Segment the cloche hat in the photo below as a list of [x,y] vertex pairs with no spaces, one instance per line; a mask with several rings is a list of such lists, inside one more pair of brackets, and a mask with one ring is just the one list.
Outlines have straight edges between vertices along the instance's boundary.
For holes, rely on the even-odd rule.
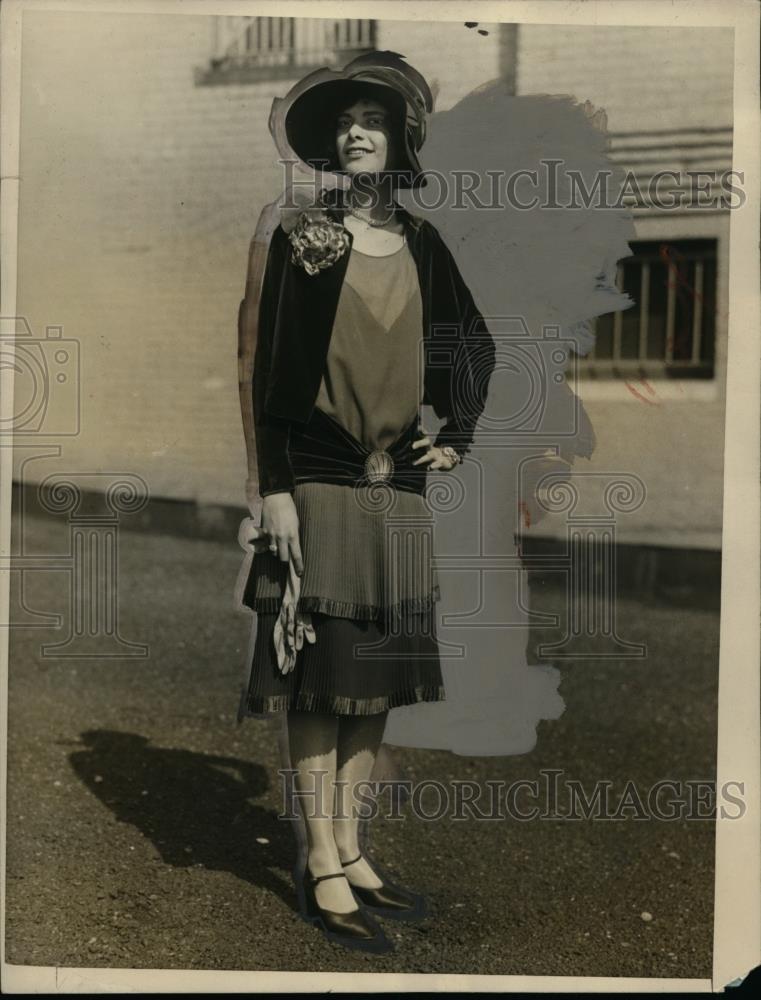
[[403,56],[389,51],[373,51],[357,57],[339,71],[325,68],[313,72],[294,85],[285,97],[273,100],[269,124],[271,134],[283,159],[298,159],[319,172],[340,172],[336,154],[333,122],[337,113],[348,104],[362,97],[375,99],[386,105],[392,113],[393,131],[400,157],[394,167],[400,186],[415,186],[425,182],[417,155],[425,140],[427,115],[433,111],[433,95],[423,76],[405,61]]

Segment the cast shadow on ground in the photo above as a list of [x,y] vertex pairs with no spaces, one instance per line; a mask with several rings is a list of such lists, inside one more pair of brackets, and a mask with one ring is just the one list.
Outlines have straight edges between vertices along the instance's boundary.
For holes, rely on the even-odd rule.
[[[297,909],[297,899],[289,881],[296,857],[296,842],[290,822],[278,819],[276,811],[251,802],[270,788],[267,772],[261,765],[236,758],[151,745],[148,739],[138,734],[108,730],[90,730],[79,735],[85,748],[69,753],[69,762],[80,781],[123,822],[132,825],[153,843],[165,863],[174,867],[199,867],[228,872],[279,896],[291,909]],[[289,873],[285,879],[277,873],[277,868]]]

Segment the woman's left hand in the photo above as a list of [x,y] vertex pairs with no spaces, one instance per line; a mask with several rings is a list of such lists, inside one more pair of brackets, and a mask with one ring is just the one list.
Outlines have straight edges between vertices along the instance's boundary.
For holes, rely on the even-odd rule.
[[412,448],[427,448],[426,452],[419,458],[413,462],[413,465],[419,465],[427,462],[430,469],[439,469],[448,471],[454,468],[457,462],[449,459],[440,448],[435,447],[428,436],[426,436],[412,443]]

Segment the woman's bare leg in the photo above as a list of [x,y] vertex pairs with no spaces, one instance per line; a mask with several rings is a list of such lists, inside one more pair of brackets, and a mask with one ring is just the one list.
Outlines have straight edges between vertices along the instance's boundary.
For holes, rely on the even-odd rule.
[[[362,798],[368,799],[368,789],[356,788],[357,783],[369,781],[381,741],[388,712],[363,716],[339,716],[338,727],[336,781],[336,817],[333,823],[333,833],[341,862],[353,861],[360,853],[359,840],[360,817],[358,808]],[[378,888],[383,884],[363,859],[345,869],[347,877],[352,884],[367,888]]]
[[[332,715],[310,712],[288,711],[288,740],[291,764],[295,772],[294,781],[305,825],[307,844],[307,869],[315,876],[343,871],[333,832],[338,728],[338,717]],[[325,909],[343,913],[357,909],[357,904],[346,879],[335,878],[319,882],[315,887],[315,896],[318,904]]]

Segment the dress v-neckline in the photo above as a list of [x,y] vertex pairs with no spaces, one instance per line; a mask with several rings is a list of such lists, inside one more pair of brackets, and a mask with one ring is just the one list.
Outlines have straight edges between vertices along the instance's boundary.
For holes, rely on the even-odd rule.
[[387,326],[374,314],[363,297],[347,278],[344,282],[344,287],[351,293],[361,309],[375,326],[386,335],[391,334],[399,322],[414,303],[416,297],[414,291],[410,295],[402,306],[399,312]]

